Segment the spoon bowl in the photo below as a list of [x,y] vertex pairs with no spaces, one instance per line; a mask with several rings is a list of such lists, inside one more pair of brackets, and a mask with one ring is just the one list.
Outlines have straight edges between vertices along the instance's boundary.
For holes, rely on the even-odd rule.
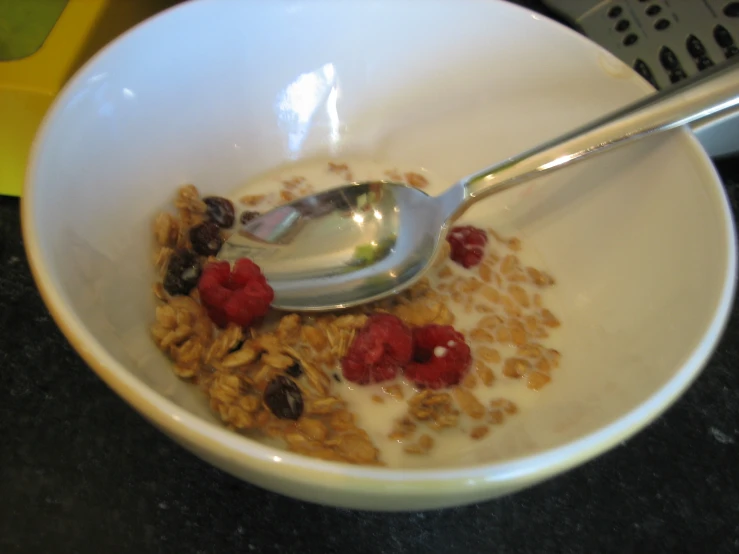
[[225,243],[218,257],[230,261],[247,256],[263,268],[275,293],[275,308],[297,311],[345,308],[382,298],[400,291],[416,282],[433,262],[446,233],[443,197],[432,197],[420,190],[400,183],[385,181],[372,181],[341,186],[285,204],[246,224]]

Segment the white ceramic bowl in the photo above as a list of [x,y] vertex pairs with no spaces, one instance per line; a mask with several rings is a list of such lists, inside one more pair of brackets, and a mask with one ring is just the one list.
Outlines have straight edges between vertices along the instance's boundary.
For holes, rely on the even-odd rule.
[[37,284],[56,321],[76,349],[109,386],[160,429],[202,458],[246,480],[287,495],[332,505],[387,510],[435,508],[482,500],[518,490],[588,460],[635,433],[668,407],[700,372],[718,339],[732,301],[736,259],[731,215],[713,167],[690,133],[681,131],[643,141],[482,204],[469,217],[513,226],[559,280],[552,301],[563,322],[561,346],[564,362],[550,386],[532,396],[525,410],[476,448],[441,460],[441,466],[423,469],[368,468],[317,461],[260,444],[224,429],[208,410],[198,390],[175,378],[147,335],[153,314],[149,241],[151,215],[168,203],[177,186],[192,181],[211,194],[227,194],[255,175],[285,163],[317,155],[374,157],[400,166],[425,167],[438,183],[447,183],[650,92],[649,87],[617,59],[560,25],[504,2],[469,0],[443,1],[377,0],[362,2],[299,1],[269,2],[205,0],[184,4],[141,25],[106,48],[73,78],[50,111],[36,141],[23,200],[23,234]]

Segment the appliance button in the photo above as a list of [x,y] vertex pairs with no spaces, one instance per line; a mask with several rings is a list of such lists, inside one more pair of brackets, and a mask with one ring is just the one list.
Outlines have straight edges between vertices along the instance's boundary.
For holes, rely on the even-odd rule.
[[686,42],[686,46],[688,51],[692,57],[697,58],[705,55],[706,53],[704,46],[700,40],[694,35],[690,35]]
[[739,17],[739,2],[733,1],[725,5],[723,9],[723,13],[728,17],[733,17],[731,18]]
[[646,80],[656,88],[659,88],[655,80],[651,70],[647,64],[642,59],[637,59],[634,63],[633,68]]
[[660,51],[659,58],[662,65],[667,71],[673,70],[680,69],[680,63],[677,58],[673,51],[669,47],[664,46]]
[[627,34],[622,41],[622,42],[624,46],[630,46],[637,42],[638,38],[637,34],[632,33]]
[[715,65],[712,60],[706,56],[701,56],[696,59],[696,65],[699,70],[702,71]]
[[726,48],[732,45],[734,41],[731,35],[727,29],[721,25],[716,25],[713,34],[717,44],[723,48]]
[[688,77],[682,69],[678,69],[676,70],[669,72],[669,76],[671,83],[676,83]]

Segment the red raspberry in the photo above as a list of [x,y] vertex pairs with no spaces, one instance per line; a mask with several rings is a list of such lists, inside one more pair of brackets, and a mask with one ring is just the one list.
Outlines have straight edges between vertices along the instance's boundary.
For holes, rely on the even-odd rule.
[[357,334],[346,355],[341,361],[343,375],[347,380],[360,384],[366,384],[372,382],[380,382],[394,378],[397,374],[411,359],[413,347],[412,334],[403,322],[395,316],[387,314],[377,314],[371,316],[365,325]]
[[204,268],[198,284],[198,289],[201,301],[208,311],[209,316],[215,324],[223,328],[230,322],[246,328],[267,313],[270,305],[274,298],[274,292],[267,282],[259,267],[250,260],[244,258],[236,261],[233,270],[228,262],[215,262],[208,265]]
[[483,230],[472,226],[459,226],[451,228],[447,238],[451,248],[450,256],[452,260],[466,268],[469,268],[477,265],[481,262],[488,239],[487,233]]
[[433,324],[413,329],[413,341],[414,345],[413,360],[407,367],[405,371],[405,376],[417,385],[435,389],[458,384],[471,365],[471,353],[463,335],[450,326],[434,325]]

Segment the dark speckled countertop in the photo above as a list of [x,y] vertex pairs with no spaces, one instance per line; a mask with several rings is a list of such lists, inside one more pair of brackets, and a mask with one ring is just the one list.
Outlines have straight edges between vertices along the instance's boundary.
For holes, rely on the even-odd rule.
[[[381,514],[326,508],[282,497],[242,482],[204,463],[159,433],[113,393],[89,370],[60,334],[41,301],[29,273],[20,235],[18,200],[0,197],[0,498],[0,553],[193,553],[270,552],[322,553],[349,552],[518,553],[739,552],[739,310],[736,305],[724,337],[702,376],[666,414],[628,442],[593,461],[531,489],[506,498],[467,507],[425,513]],[[739,214],[739,157],[717,163],[737,218]]]

